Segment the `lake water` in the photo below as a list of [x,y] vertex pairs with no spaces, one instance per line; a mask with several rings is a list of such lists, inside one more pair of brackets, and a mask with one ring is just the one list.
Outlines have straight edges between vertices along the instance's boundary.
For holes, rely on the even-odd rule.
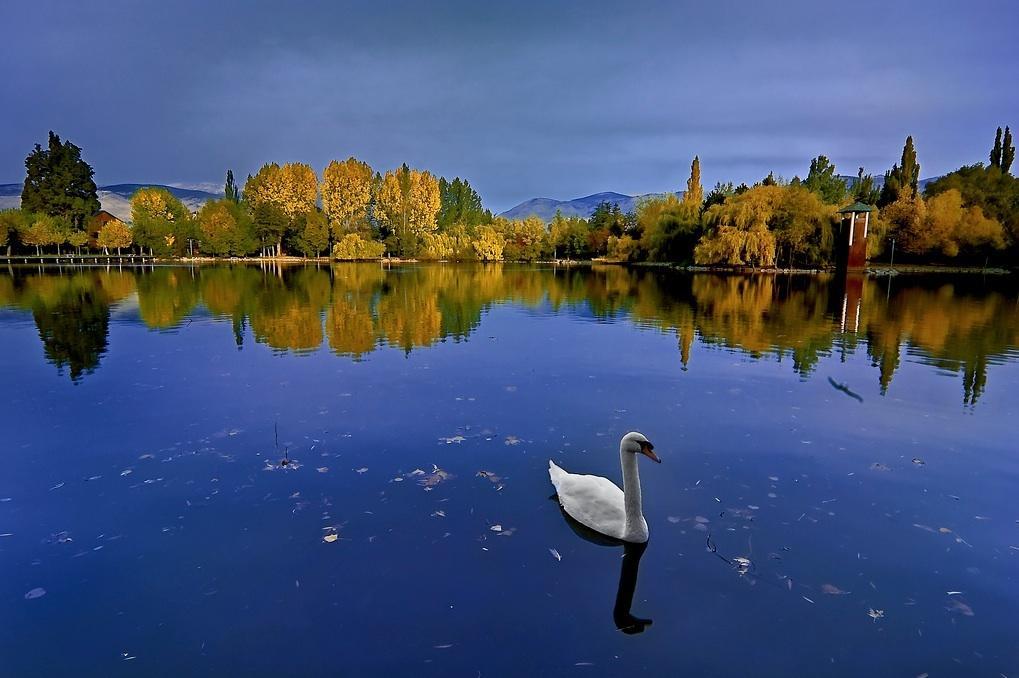
[[[1011,278],[858,278],[692,275],[651,269],[363,265],[314,268],[227,267],[0,271],[0,362],[4,469],[0,478],[0,675],[430,675],[976,676],[1019,676],[1019,425],[1019,289]],[[620,480],[618,438],[634,428],[650,437],[664,464],[641,463],[644,507],[652,538],[643,554],[581,539],[552,499],[546,463]]]

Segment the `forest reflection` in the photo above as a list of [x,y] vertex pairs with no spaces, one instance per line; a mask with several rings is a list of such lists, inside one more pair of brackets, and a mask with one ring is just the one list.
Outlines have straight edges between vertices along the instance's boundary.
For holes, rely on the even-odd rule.
[[695,340],[758,358],[789,362],[796,373],[806,379],[825,356],[840,359],[865,349],[884,394],[905,356],[962,376],[964,403],[975,403],[986,386],[989,366],[1017,358],[1019,311],[1015,283],[1008,279],[985,280],[979,276],[839,279],[828,276],[716,275],[611,266],[561,268],[508,265],[427,265],[384,268],[376,264],[344,264],[327,267],[264,268],[255,266],[157,267],[144,270],[73,269],[60,271],[12,270],[0,277],[0,306],[27,311],[33,315],[47,360],[78,380],[95,369],[106,350],[112,308],[130,309],[136,299],[138,319],[155,331],[177,328],[201,311],[232,321],[236,343],[242,346],[248,325],[255,340],[279,351],[306,352],[325,346],[338,355],[357,360],[386,345],[408,352],[443,341],[465,339],[478,327],[487,308],[500,303],[591,318],[624,320],[676,335],[681,369],[695,363]]

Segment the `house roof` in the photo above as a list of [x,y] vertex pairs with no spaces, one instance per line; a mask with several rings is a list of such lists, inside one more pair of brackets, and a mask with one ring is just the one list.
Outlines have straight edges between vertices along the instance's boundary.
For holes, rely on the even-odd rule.
[[858,213],[865,212],[873,212],[875,208],[858,201],[838,211],[840,214],[858,212]]

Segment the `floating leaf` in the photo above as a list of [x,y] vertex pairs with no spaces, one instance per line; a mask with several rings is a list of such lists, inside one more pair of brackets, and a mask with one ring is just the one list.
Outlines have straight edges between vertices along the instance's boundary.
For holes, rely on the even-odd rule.
[[871,470],[882,471],[889,471],[892,469],[888,465],[879,462],[875,462],[869,467]]
[[831,595],[848,595],[850,592],[841,589],[835,585],[826,583],[821,586],[821,591],[826,594]]
[[323,536],[323,541],[327,543],[331,543],[336,542],[339,538],[338,534],[334,532],[329,533]]
[[554,548],[550,548],[548,549],[550,553],[556,560],[557,561],[561,561],[562,557],[560,553]]
[[316,471],[320,473],[325,473],[329,471],[328,467],[322,466],[324,467],[320,467],[316,468]]
[[24,599],[29,600],[40,598],[46,595],[46,589],[39,587],[37,587],[30,590],[24,595]]
[[489,527],[489,529],[494,532],[501,532],[503,528],[502,528],[501,524],[495,524]]
[[867,615],[873,619],[875,623],[879,619],[883,619],[885,615],[884,610],[870,608]]

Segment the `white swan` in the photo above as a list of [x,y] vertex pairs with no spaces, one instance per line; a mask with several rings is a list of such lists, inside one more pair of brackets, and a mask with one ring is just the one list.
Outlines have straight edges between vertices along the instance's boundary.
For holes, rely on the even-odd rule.
[[623,490],[610,480],[599,476],[570,474],[549,460],[549,475],[564,511],[577,522],[599,533],[625,542],[642,543],[647,542],[649,535],[647,524],[642,514],[641,493],[636,454],[640,453],[661,464],[661,460],[653,451],[653,446],[644,435],[638,432],[629,432],[621,439],[619,452],[623,478]]

